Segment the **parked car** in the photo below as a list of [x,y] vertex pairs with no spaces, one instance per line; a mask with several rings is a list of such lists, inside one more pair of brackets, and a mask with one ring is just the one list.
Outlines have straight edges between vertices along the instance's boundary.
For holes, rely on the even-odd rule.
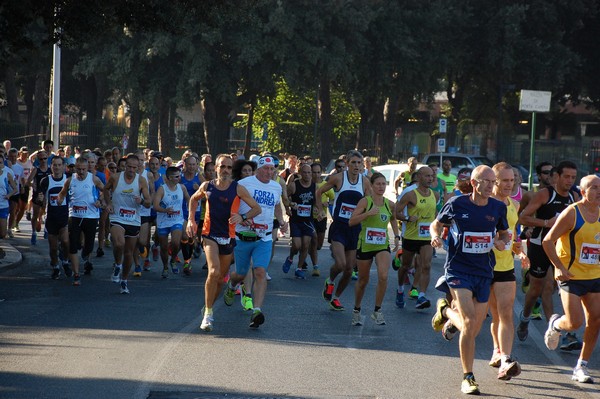
[[[384,196],[390,200],[396,203],[397,196],[394,187],[394,183],[397,177],[403,172],[409,170],[409,165],[405,163],[401,163],[399,164],[393,164],[381,165],[373,167],[374,170],[381,173],[385,176],[387,183],[386,192],[385,190]],[[417,164],[417,170],[421,167],[427,165],[421,164]]]
[[450,160],[452,164],[451,173],[457,175],[460,169],[466,167],[474,169],[476,167],[483,164],[484,165],[493,166],[493,162],[486,157],[477,155],[457,153],[438,153],[434,154],[427,154],[422,161],[426,165],[433,163],[437,163],[439,167],[439,174],[442,170],[442,164],[444,160]]

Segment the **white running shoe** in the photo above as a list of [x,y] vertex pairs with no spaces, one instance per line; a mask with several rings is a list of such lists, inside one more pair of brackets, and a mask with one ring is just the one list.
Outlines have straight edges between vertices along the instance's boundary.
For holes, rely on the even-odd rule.
[[587,366],[583,366],[576,367],[573,372],[572,379],[574,381],[576,381],[582,383],[592,383],[594,382],[593,378],[590,375],[587,369]]
[[553,314],[550,319],[548,323],[548,327],[546,331],[544,336],[544,340],[546,347],[550,350],[555,350],[558,346],[561,336],[561,332],[554,329],[553,325],[556,320],[561,317],[557,314]]

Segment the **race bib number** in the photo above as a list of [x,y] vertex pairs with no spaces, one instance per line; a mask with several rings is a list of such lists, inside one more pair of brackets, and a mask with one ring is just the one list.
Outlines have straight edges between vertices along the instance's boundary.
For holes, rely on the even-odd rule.
[[463,238],[463,242],[462,249],[463,253],[468,253],[477,254],[488,253],[492,249],[493,245],[492,234],[483,232],[465,232]]
[[418,226],[418,236],[421,238],[429,238],[431,237],[430,232],[430,224],[428,223],[419,223]]
[[230,242],[231,238],[227,237],[213,237],[211,236],[212,239],[220,245],[228,245]]
[[87,206],[76,206],[74,205],[72,209],[74,214],[84,214],[87,212],[88,208]]
[[346,219],[350,219],[354,210],[356,206],[356,205],[349,204],[345,203],[342,202],[340,206],[339,214],[339,217]]
[[366,232],[365,241],[367,244],[380,245],[385,245],[386,243],[387,233],[385,229],[367,227]]
[[119,212],[119,216],[124,219],[127,220],[131,220],[135,219],[136,211],[133,209],[124,208],[120,208]]
[[181,215],[181,211],[177,210],[179,211],[176,211],[170,214],[167,214],[167,217],[170,218],[177,218]]
[[311,215],[311,205],[307,205],[299,204],[297,206],[297,215],[300,217],[310,217]]
[[58,199],[58,194],[50,194],[49,197],[49,202],[50,206],[59,206]]
[[257,234],[258,236],[262,237],[266,236],[266,234],[268,231],[268,225],[266,224],[257,224],[253,223],[251,227]]
[[600,244],[582,243],[578,261],[582,264],[591,265],[596,265],[600,264]]

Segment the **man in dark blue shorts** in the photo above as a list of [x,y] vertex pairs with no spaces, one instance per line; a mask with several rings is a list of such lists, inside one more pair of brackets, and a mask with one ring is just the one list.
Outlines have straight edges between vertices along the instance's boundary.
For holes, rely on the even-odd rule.
[[469,195],[453,197],[444,206],[430,227],[432,246],[439,248],[443,245],[441,237],[444,225],[450,225],[448,238],[449,246],[445,265],[444,288],[452,294],[452,306],[444,299],[438,300],[437,312],[432,321],[432,325],[436,331],[441,329],[445,339],[449,340],[457,331],[461,332],[459,341],[460,355],[464,376],[461,387],[462,392],[468,394],[479,394],[479,387],[473,375],[473,368],[475,349],[475,341],[487,312],[495,259],[492,248],[503,249],[510,240],[508,231],[507,212],[506,204],[490,197],[496,180],[494,172],[490,167],[482,165],[474,169],[470,180],[474,191]]

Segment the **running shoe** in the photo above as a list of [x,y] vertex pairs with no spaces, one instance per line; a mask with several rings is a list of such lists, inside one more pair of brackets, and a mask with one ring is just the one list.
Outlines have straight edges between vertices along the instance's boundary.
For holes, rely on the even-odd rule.
[[65,274],[67,277],[71,277],[73,273],[70,266],[70,262],[66,261],[65,261],[61,263]]
[[26,214],[26,219],[27,221],[31,221],[32,217],[32,216],[31,212],[28,211],[24,214]]
[[112,243],[111,244],[111,240],[107,238],[106,240],[105,238],[104,245],[106,248],[110,248]]
[[494,349],[493,354],[488,364],[492,367],[499,368],[501,365],[501,354],[499,350],[498,349]]
[[249,327],[255,329],[257,328],[264,323],[265,319],[264,314],[260,311],[262,310],[255,309],[251,317],[251,321],[249,325]]
[[461,384],[461,391],[466,394],[475,395],[479,395],[480,393],[479,387],[476,381],[475,382],[475,377],[471,374],[464,378]]
[[310,274],[314,277],[319,277],[320,275],[320,271],[318,266],[313,266],[312,274]]
[[550,319],[548,323],[548,327],[544,335],[544,342],[546,346],[549,350],[555,350],[558,346],[560,340],[561,334],[560,330],[556,330],[553,325],[556,320],[560,318],[560,315],[556,314],[553,314]]
[[352,316],[352,326],[361,326],[363,325],[360,311],[354,310]]
[[243,309],[246,311],[252,310],[254,308],[253,304],[252,295],[246,292],[245,287],[242,283],[241,288],[241,290],[240,301]]
[[153,243],[151,249],[152,251],[152,255],[153,261],[158,261],[159,259],[159,249],[158,245],[154,244]]
[[139,256],[143,258],[147,258],[148,256],[148,248],[145,246],[140,246],[142,245],[138,246]]
[[31,245],[35,246],[37,242],[37,233],[35,232],[33,232],[31,236],[30,243],[31,241]]
[[191,276],[192,272],[191,266],[189,262],[185,262],[183,266],[183,274],[187,276]]
[[527,293],[527,292],[529,288],[530,281],[529,276],[529,269],[526,269],[522,268],[521,272],[522,274],[521,289],[523,293]]
[[21,231],[18,225],[13,228],[14,232],[20,233]]
[[497,379],[508,381],[513,377],[515,377],[521,374],[521,367],[519,363],[515,360],[509,357],[508,361],[501,365],[499,369]]
[[288,273],[292,264],[293,260],[291,258],[287,257],[286,258],[282,266],[282,270],[284,273]]
[[418,290],[416,288],[412,288],[409,292],[409,298],[413,300],[417,299],[419,296]]
[[119,283],[121,280],[121,267],[119,267],[114,264],[113,265],[113,272],[111,278],[113,283]]
[[121,281],[120,284],[120,293],[123,294],[130,294],[130,292],[128,288],[128,283],[125,281]]
[[14,238],[14,235],[12,229],[8,229],[7,232],[7,236],[10,238]]
[[357,271],[353,271],[351,277],[352,280],[358,280],[358,273]]
[[86,275],[90,275],[93,269],[93,264],[88,260],[87,259],[84,263],[84,274]]
[[104,251],[102,247],[98,247],[96,254],[96,257],[103,257],[104,255]]
[[205,314],[201,323],[200,328],[203,331],[207,332],[211,332],[213,329],[213,323],[214,319],[212,315],[207,315]]
[[449,304],[446,298],[438,298],[436,305],[436,312],[432,319],[432,327],[435,331],[440,332],[448,319],[443,315],[443,310],[447,307],[449,307]]
[[57,266],[52,268],[52,272],[51,279],[56,280],[58,280],[60,275],[60,270]]
[[402,265],[402,261],[401,259],[403,251],[402,249],[401,249],[397,251],[392,262],[392,267],[394,271],[398,271]]
[[169,274],[169,269],[167,268],[163,268],[163,270],[161,274],[161,277],[164,279],[168,278]]
[[382,312],[380,311],[374,311],[371,315],[371,319],[374,320],[377,325],[385,325],[386,323]]
[[77,273],[76,272],[73,276],[73,285],[76,286],[80,286],[81,284],[81,279],[79,274]]
[[420,296],[422,297],[418,297],[415,307],[417,309],[425,309],[430,307],[431,305],[430,301],[424,296]]
[[149,259],[146,258],[144,261],[143,268],[144,271],[149,271],[151,266]]
[[581,383],[594,383],[593,379],[590,375],[586,366],[581,365],[575,368],[574,369],[572,377],[572,380]]
[[173,274],[179,274],[179,269],[177,265],[178,261],[177,260],[173,258],[170,263],[171,270]]
[[527,339],[528,335],[528,330],[529,320],[524,320],[523,315],[521,311],[520,317],[520,321],[518,325],[516,330],[517,336],[520,341],[524,341]]
[[268,272],[266,274],[266,281],[271,281],[272,279],[272,278]]
[[142,275],[142,269],[140,265],[135,265],[133,276],[136,277],[141,277]]
[[345,309],[342,305],[338,298],[336,298],[329,302],[329,304],[331,309],[337,311],[344,311]]
[[335,287],[333,283],[328,283],[328,279],[326,279],[324,289],[322,295],[325,300],[329,302],[330,300],[331,302],[333,294],[334,290],[334,286]]
[[451,341],[458,331],[458,329],[452,324],[450,320],[447,320],[442,329],[442,335],[445,340],[447,341]]
[[233,304],[235,297],[235,290],[230,287],[229,283],[227,283],[223,296],[224,301],[227,306],[231,306]]
[[296,269],[294,274],[297,279],[306,279],[305,275],[305,271],[303,269],[299,268],[297,269]]
[[397,307],[402,309],[403,308],[405,307],[404,293],[397,292],[396,294],[396,298],[395,303]]
[[561,340],[560,350],[567,351],[581,350],[582,348],[582,343],[577,337],[575,333],[570,332],[565,334],[565,335]]
[[532,309],[530,318],[534,320],[542,320],[541,307],[541,301],[538,299]]

